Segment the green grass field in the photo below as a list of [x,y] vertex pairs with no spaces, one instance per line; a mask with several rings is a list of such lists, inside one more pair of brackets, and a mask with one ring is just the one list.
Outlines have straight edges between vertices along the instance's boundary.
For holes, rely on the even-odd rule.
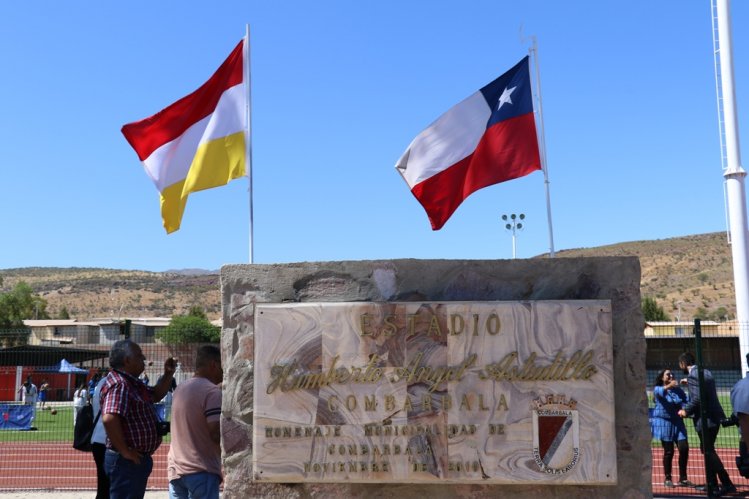
[[[8,430],[0,431],[0,443],[5,442],[70,442],[72,446],[73,436],[73,406],[54,406],[58,414],[52,415],[50,410],[44,410],[38,409],[34,425],[38,429],[34,431],[18,431]],[[716,447],[738,449],[739,436],[737,426],[721,428],[716,443]],[[692,421],[686,421],[690,447],[699,448],[699,440]],[[719,399],[724,410],[728,416],[732,411],[729,393],[719,393]],[[652,447],[661,447],[660,441],[653,439],[651,443]],[[170,442],[170,434],[164,438],[164,443]]]
[[[53,415],[51,410],[42,410],[38,406],[33,426],[38,429],[28,431],[6,430],[0,431],[0,443],[7,442],[69,442],[72,446],[73,438],[73,408],[71,404],[67,406],[50,406],[58,412]],[[163,439],[163,443],[170,443],[170,434]]]
[[37,430],[24,431],[6,430],[0,431],[0,442],[72,442],[73,440],[73,406],[53,406],[58,414],[52,415],[50,410],[42,410],[38,407],[33,425]]

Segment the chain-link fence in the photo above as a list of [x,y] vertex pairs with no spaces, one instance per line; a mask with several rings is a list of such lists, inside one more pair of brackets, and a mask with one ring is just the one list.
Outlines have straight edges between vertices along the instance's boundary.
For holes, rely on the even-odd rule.
[[[731,389],[743,377],[741,359],[741,343],[746,341],[749,325],[730,322],[695,321],[691,322],[654,322],[646,324],[647,358],[647,383],[652,441],[653,470],[652,477],[654,494],[664,496],[706,496],[709,492],[701,487],[707,486],[705,459],[715,468],[720,467],[711,455],[717,457],[725,468],[730,482],[721,484],[727,477],[723,476],[714,492],[734,492],[724,489],[732,483],[740,494],[749,492],[749,481],[740,475],[735,459],[739,452],[739,432],[735,420],[731,420],[733,409],[730,397]],[[722,425],[707,424],[703,435],[706,454],[701,453],[700,438],[695,428],[695,418],[700,418],[699,408],[715,411],[715,405],[711,400],[713,391],[725,417]],[[692,373],[692,381],[680,365],[679,358],[684,351],[693,356],[698,369]],[[704,414],[702,421],[715,420],[715,414]],[[677,411],[683,408],[690,414],[683,419]],[[703,369],[701,387],[699,377],[700,365]],[[714,440],[712,455],[708,444]]]
[[[97,475],[92,453],[74,450],[72,444],[75,417],[78,409],[88,403],[98,378],[107,373],[110,344],[57,344],[53,346],[23,344],[22,338],[29,335],[25,330],[0,332],[0,490],[25,489],[96,489]],[[139,343],[146,358],[146,368],[141,378],[144,383],[154,386],[163,372],[164,361],[170,356],[179,360],[175,379],[178,384],[192,376],[195,354],[198,344],[180,346],[159,344],[152,340]],[[170,439],[168,434],[153,456],[154,467],[148,483],[148,489],[168,489],[166,463]],[[170,418],[171,392],[157,407],[157,412],[166,419]]]
[[[59,342],[53,346],[25,344],[29,334],[28,330],[0,331],[0,490],[23,489],[96,489],[96,470],[91,453],[73,450],[73,424],[77,407],[76,392],[83,393],[83,404],[87,403],[92,390],[92,381],[107,372],[109,350],[113,341],[85,344]],[[731,388],[742,378],[741,345],[749,335],[749,325],[703,321],[700,325],[701,339],[697,346],[693,322],[653,322],[646,325],[645,334],[647,345],[647,387],[652,416],[656,410],[655,393],[658,378],[664,379],[665,370],[671,372],[686,398],[690,388],[678,382],[688,376],[679,367],[679,355],[690,351],[712,375],[718,400],[728,420],[733,410],[730,399]],[[672,445],[662,443],[657,417],[651,417],[653,469],[652,477],[654,494],[664,496],[704,496],[707,492],[679,483],[682,478],[697,486],[705,484],[705,461],[700,449],[700,440],[690,418],[684,419],[689,459],[680,458],[680,451],[687,450],[677,435]],[[150,337],[136,338],[147,358],[143,381],[154,385],[163,370],[163,361],[171,355],[180,361],[175,378],[178,384],[191,376],[195,350],[199,345],[176,346],[157,343]],[[720,426],[714,448],[739,492],[749,493],[749,481],[741,476],[735,462],[739,447],[738,426]],[[149,480],[149,489],[167,489],[166,458],[170,441],[168,435],[154,455],[154,468]],[[160,412],[169,418],[168,397],[160,407]],[[663,459],[673,452],[673,459]]]

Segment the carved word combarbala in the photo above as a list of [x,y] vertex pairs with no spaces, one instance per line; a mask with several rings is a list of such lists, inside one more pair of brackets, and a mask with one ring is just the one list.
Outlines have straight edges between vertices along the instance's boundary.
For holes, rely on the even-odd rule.
[[[578,350],[568,358],[562,351],[558,351],[552,361],[544,363],[538,361],[538,355],[534,352],[521,362],[518,352],[509,353],[499,362],[488,364],[477,372],[480,380],[507,381],[554,381],[589,380],[598,371],[593,362],[593,350],[585,351]],[[296,360],[286,363],[275,364],[270,370],[271,380],[266,389],[266,394],[271,394],[278,390],[285,392],[299,390],[318,389],[335,384],[343,385],[354,384],[378,384],[385,375],[384,368],[378,366],[382,359],[376,354],[372,354],[367,364],[362,367],[353,366],[349,368],[338,365],[339,356],[335,356],[327,370],[315,371],[303,371]],[[465,375],[467,370],[475,366],[477,354],[470,354],[460,364],[451,366],[432,366],[422,365],[423,354],[419,352],[408,365],[398,368],[387,378],[393,383],[404,380],[408,383],[425,383],[430,385],[429,391],[434,392],[444,383],[452,381],[461,381]]]

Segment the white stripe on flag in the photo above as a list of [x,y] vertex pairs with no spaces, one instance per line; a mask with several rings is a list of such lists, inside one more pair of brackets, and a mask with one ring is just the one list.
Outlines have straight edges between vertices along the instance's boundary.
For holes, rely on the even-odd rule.
[[[410,188],[448,168],[473,153],[486,130],[487,123],[491,115],[491,111],[482,93],[476,92],[449,110],[423,131],[413,140],[403,157],[397,163],[400,171]],[[404,164],[406,154],[408,157]]]
[[161,192],[167,187],[185,179],[198,147],[205,142],[243,131],[245,127],[245,119],[242,112],[245,108],[246,96],[243,83],[226,90],[221,96],[213,113],[192,125],[179,137],[164,144],[153,152],[143,163],[146,171]]

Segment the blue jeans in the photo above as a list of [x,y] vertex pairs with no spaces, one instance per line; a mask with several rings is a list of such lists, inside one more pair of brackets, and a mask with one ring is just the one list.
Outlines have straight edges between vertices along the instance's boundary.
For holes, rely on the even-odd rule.
[[219,491],[220,477],[216,474],[205,472],[198,472],[200,473],[189,474],[173,480],[169,484],[169,495],[170,499],[219,499]]
[[143,499],[147,484],[148,478],[152,470],[153,462],[151,456],[145,455],[141,457],[140,464],[136,464],[131,461],[126,459],[119,453],[110,449],[106,449],[104,467],[110,481],[110,499]]

